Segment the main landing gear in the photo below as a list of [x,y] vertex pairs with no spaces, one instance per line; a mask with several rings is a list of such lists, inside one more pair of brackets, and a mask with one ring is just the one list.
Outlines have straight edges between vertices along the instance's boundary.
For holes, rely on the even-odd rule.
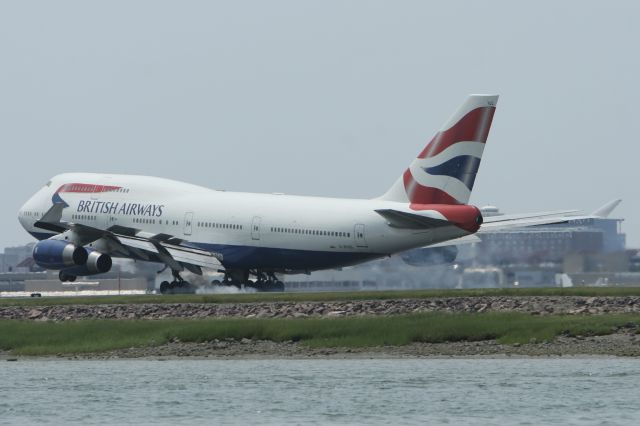
[[223,280],[214,280],[210,283],[215,286],[234,286],[238,288],[246,287],[253,288],[259,292],[284,292],[284,283],[278,279],[272,271],[267,273],[260,271],[258,271],[253,274],[257,277],[255,281],[250,280],[250,271],[225,271],[225,275]]
[[171,271],[174,278],[171,282],[163,281],[160,285],[160,294],[190,294],[195,293],[195,288],[190,283],[186,281],[181,277],[177,271]]

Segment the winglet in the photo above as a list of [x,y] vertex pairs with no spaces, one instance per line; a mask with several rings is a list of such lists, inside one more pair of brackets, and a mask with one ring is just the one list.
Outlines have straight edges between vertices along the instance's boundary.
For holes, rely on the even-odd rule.
[[622,200],[623,199],[616,199],[611,201],[610,201],[602,206],[591,213],[591,215],[600,218],[607,218],[615,208],[619,205]]

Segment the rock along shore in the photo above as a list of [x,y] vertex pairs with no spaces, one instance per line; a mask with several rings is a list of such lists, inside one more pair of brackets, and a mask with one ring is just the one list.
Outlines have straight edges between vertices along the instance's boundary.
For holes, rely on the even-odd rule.
[[640,313],[640,296],[605,297],[553,296],[482,296],[478,297],[464,297],[351,301],[293,302],[264,302],[223,304],[209,303],[143,304],[67,305],[37,306],[0,306],[0,319],[24,319],[44,321],[59,321],[89,319],[154,319],[177,318],[279,318],[334,317],[362,315],[394,315],[429,312],[461,312],[472,313],[495,312],[518,312],[536,315],[561,314],[582,315],[593,315],[623,313]]

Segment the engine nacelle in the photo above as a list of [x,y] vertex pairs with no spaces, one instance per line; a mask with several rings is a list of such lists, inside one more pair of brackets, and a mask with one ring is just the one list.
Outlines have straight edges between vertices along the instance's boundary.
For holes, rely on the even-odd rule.
[[33,250],[33,258],[36,264],[45,269],[61,269],[83,265],[87,262],[88,256],[87,250],[66,241],[60,240],[44,240],[37,243]]
[[413,266],[425,266],[445,264],[454,262],[458,253],[456,245],[449,246],[428,248],[423,248],[410,250],[403,253],[401,255],[402,260],[406,263]]
[[109,272],[112,266],[112,258],[107,254],[101,253],[97,251],[90,251],[86,262],[84,265],[72,267],[67,269],[63,269],[64,275],[68,277],[75,276],[85,276],[99,274]]

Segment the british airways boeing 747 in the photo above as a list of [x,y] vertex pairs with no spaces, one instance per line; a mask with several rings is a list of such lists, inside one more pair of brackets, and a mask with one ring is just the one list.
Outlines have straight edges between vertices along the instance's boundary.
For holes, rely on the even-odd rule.
[[[382,196],[374,199],[346,199],[264,194],[225,192],[156,177],[86,173],[66,173],[55,176],[23,205],[19,213],[20,224],[39,241],[32,252],[35,262],[43,268],[58,270],[60,281],[73,281],[77,277],[107,272],[111,268],[113,256],[160,263],[172,270],[174,281],[161,284],[162,292],[189,285],[180,275],[185,270],[201,275],[203,268],[223,272],[225,283],[252,285],[263,290],[283,290],[283,284],[275,276],[281,273],[297,273],[348,266],[418,247],[441,244],[474,234],[483,226],[483,218],[478,208],[468,203],[499,97],[494,95],[470,95],[399,178]],[[563,212],[495,218],[501,227],[554,222],[549,217]]]

